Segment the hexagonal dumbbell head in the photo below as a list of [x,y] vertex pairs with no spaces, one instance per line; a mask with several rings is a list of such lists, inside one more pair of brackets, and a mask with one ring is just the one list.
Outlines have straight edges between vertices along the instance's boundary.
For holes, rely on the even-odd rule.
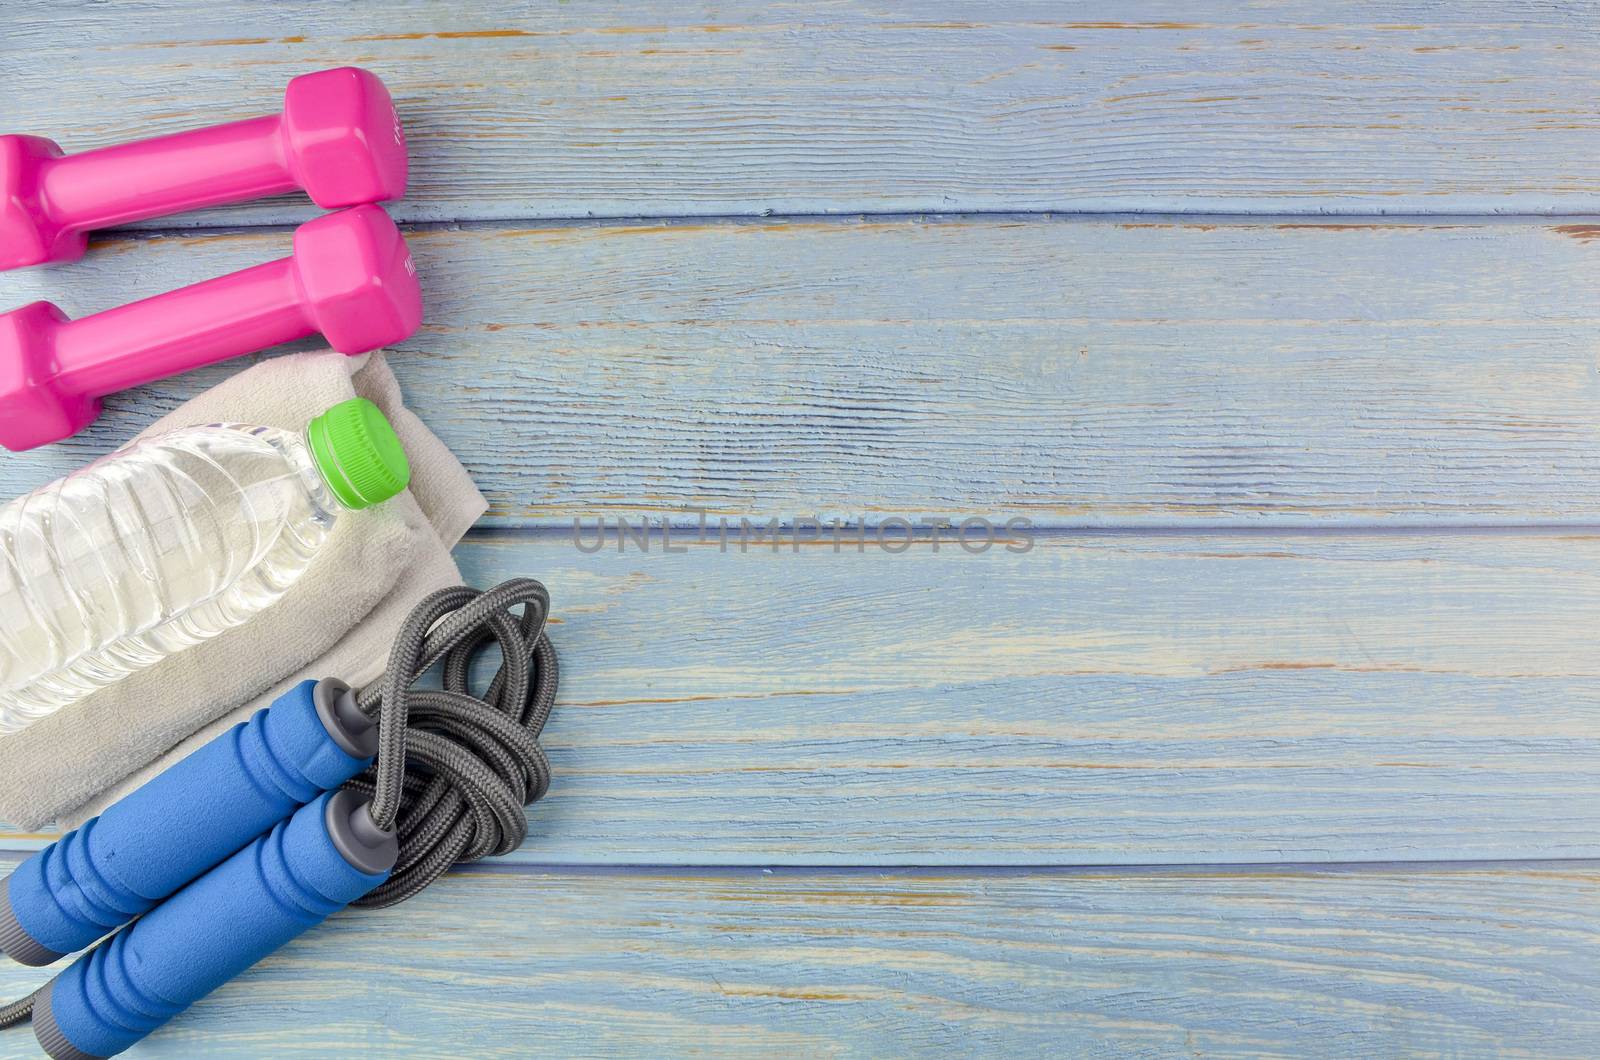
[[53,218],[39,198],[39,172],[43,164],[62,155],[59,145],[43,137],[0,134],[0,270],[37,264],[54,260],[74,260],[83,254],[87,240],[86,234]]
[[422,301],[416,270],[401,233],[385,212],[378,206],[363,206],[318,218],[299,227],[294,234],[293,265],[314,324],[335,350],[349,354],[365,352],[403,340],[415,331],[422,319]]
[[408,169],[404,132],[389,93],[379,78],[360,68],[348,67],[315,72],[294,78],[287,86],[281,127],[291,171],[315,203],[329,209],[397,199],[405,193]]
[[39,301],[0,315],[0,444],[11,451],[20,451],[68,437],[92,422],[101,412],[101,402],[95,398],[61,391],[55,380],[54,334],[69,320],[54,304]]

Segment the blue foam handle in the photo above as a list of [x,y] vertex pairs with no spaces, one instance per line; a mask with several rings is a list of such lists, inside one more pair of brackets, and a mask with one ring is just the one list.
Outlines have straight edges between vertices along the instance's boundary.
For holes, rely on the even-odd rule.
[[34,1019],[38,1039],[52,1057],[108,1057],[122,1052],[214,989],[386,880],[398,851],[393,832],[380,832],[369,822],[367,800],[351,791],[329,792],[156,907],[138,921],[68,967],[37,1000]]
[[230,729],[18,867],[0,889],[15,925],[26,937],[3,944],[10,956],[29,964],[44,964],[83,948],[152,907],[222,861],[325,790],[337,787],[370,765],[376,730],[362,730],[365,718],[347,723],[352,703],[338,716],[329,702],[349,689],[338,681],[304,681],[242,724]]

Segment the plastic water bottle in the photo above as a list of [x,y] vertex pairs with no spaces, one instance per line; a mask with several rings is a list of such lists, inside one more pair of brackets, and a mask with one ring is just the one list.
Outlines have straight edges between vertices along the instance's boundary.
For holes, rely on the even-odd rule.
[[137,442],[0,509],[0,737],[139,670],[242,623],[280,597],[307,567],[341,512],[379,504],[406,489],[410,472],[399,440],[379,409],[362,398],[336,404],[311,422],[304,433],[228,423],[192,427]]

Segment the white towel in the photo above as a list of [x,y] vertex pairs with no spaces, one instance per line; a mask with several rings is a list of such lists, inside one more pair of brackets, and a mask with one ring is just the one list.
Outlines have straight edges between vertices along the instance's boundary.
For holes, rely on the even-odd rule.
[[336,677],[358,686],[375,678],[383,669],[391,639],[411,607],[430,591],[462,581],[449,551],[487,506],[455,456],[403,404],[395,377],[379,355],[352,357],[328,352],[284,356],[258,364],[188,402],[150,427],[144,435],[209,422],[238,422],[298,430],[334,403],[361,395],[381,407],[403,442],[412,473],[409,491],[373,509],[343,513],[307,569],[278,601],[246,622],[0,739],[0,819],[27,830],[56,820],[73,827],[305,678]]

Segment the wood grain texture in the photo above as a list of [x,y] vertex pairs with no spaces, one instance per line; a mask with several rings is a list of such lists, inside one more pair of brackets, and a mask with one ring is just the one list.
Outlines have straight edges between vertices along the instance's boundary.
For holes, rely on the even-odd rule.
[[[1593,212],[1600,208],[1600,176],[1591,165],[1595,132],[1593,49],[1600,40],[1600,9],[1587,0],[1540,5],[1312,2],[1258,5],[1195,3],[938,0],[918,4],[778,2],[584,4],[390,1],[379,18],[365,5],[296,2],[256,5],[169,0],[116,4],[27,0],[8,4],[0,64],[0,126],[54,137],[71,151],[271,110],[290,75],[350,63],[376,70],[396,91],[414,150],[415,184],[397,213],[412,219],[920,211]],[[183,217],[175,223],[302,218],[316,212],[301,198]]]
[[[434,228],[411,233],[426,289],[429,323],[392,356],[411,404],[458,454],[492,501],[491,525],[562,525],[607,512],[694,521],[693,510],[787,520],[816,513],[870,523],[898,513],[1023,515],[1042,525],[1526,523],[1600,520],[1600,393],[1593,291],[1600,287],[1600,249],[1593,226],[1477,223],[1366,225],[988,220]],[[287,232],[108,240],[72,269],[0,274],[0,305],[47,297],[77,316],[287,253]],[[24,492],[112,448],[149,420],[239,368],[231,363],[114,397],[100,423],[68,442],[0,461],[0,496]]]
[[[546,738],[557,776],[551,795],[531,810],[531,840],[513,859],[549,864],[1081,864],[1491,859],[1600,857],[1600,656],[1591,643],[1600,621],[1600,540],[1588,535],[1452,534],[1307,535],[1094,534],[1041,537],[1029,553],[967,555],[948,542],[896,555],[819,546],[743,553],[673,541],[674,552],[581,554],[559,535],[473,537],[457,551],[471,585],[531,574],[550,585],[563,668],[560,703]],[[33,849],[47,838],[9,834],[4,846]]]
[[[469,582],[533,573],[553,589],[562,699],[546,739],[558,776],[521,852],[449,878],[399,910],[341,917],[264,963],[148,1043],[144,1055],[471,1056],[634,1054],[1305,1055],[1600,1054],[1600,862],[1306,869],[1301,863],[1599,858],[1600,542],[1596,280],[1595,71],[1600,5],[1375,4],[931,3],[510,4],[260,5],[19,0],[6,6],[0,44],[0,129],[50,134],[72,150],[266,111],[292,75],[344,62],[370,66],[394,87],[413,143],[414,187],[402,204],[428,292],[429,325],[393,357],[409,398],[491,495],[491,518],[457,553]],[[0,275],[0,308],[44,296],[81,315],[286,252],[286,225],[318,211],[290,197],[147,222],[156,235],[112,235],[73,268]],[[604,513],[694,523],[696,509],[751,519],[1025,516],[1044,528],[1030,551],[763,549],[580,553],[563,528]],[[0,497],[76,467],[238,366],[230,364],[113,398],[103,422],[68,444],[0,461]],[[52,837],[0,832],[0,873]],[[0,1000],[44,978],[0,960]],[[1391,224],[1319,224],[1322,213],[1406,214]],[[0,1033],[0,1055],[32,1055],[28,1032]],[[1465,214],[1573,214],[1519,226]],[[888,216],[739,221],[766,213]],[[709,223],[560,221],[647,216]],[[1084,221],[1036,211],[1125,214]]]
[[[140,1047],[140,1056],[315,1056],[740,1055],[869,1056],[900,1055],[1152,1056],[1593,1055],[1600,1046],[1600,937],[1594,928],[1600,874],[1586,866],[1445,871],[936,874],[778,873],[456,874],[392,911],[342,914],[219,991]],[[0,962],[0,997],[20,995],[44,978],[39,971]],[[0,1032],[5,1055],[31,1055],[27,1029]]]

